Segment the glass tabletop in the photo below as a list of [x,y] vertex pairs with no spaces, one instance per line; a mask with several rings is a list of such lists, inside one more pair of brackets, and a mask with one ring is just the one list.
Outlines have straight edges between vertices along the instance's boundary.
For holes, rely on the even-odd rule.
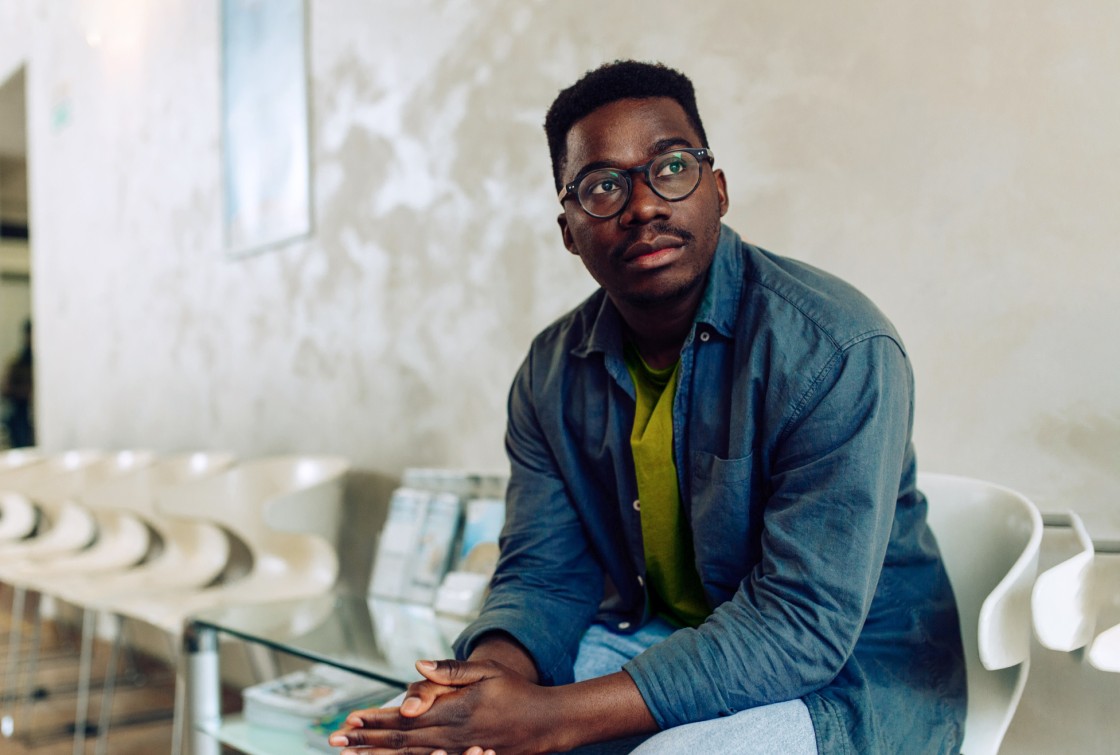
[[452,658],[451,643],[467,624],[467,620],[438,614],[430,607],[388,600],[335,593],[314,598],[222,607],[201,612],[190,618],[194,625],[305,658],[364,674],[403,686],[420,678],[414,666],[416,660]]

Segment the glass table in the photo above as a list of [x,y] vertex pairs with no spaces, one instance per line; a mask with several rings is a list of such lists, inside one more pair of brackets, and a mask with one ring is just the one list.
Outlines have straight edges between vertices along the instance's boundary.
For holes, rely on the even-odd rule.
[[436,614],[430,607],[344,594],[329,594],[315,598],[233,606],[202,612],[192,617],[184,637],[188,696],[186,700],[190,750],[195,755],[220,755],[223,746],[252,755],[302,755],[307,751],[303,736],[251,726],[240,716],[223,717],[221,706],[219,639],[231,638],[315,662],[323,663],[393,684],[402,688],[419,678],[413,663],[422,658],[440,659],[452,657],[451,642],[467,624],[466,620]]

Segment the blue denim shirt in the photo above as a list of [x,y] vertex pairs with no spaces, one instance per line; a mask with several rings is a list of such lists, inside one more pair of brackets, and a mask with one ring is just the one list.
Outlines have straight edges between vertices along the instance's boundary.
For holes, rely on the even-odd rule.
[[[966,709],[964,665],[956,607],[933,535],[925,523],[926,501],[915,485],[912,372],[901,341],[884,315],[852,287],[815,268],[750,246],[725,225],[708,278],[706,292],[682,351],[674,414],[674,450],[684,511],[693,531],[696,565],[713,614],[697,629],[682,629],[625,665],[661,728],[728,715],[750,707],[802,697],[811,713],[821,753],[933,753],[958,751]],[[531,653],[545,684],[569,684],[580,638],[593,620],[631,631],[649,618],[638,502],[629,439],[634,409],[633,387],[624,362],[621,317],[602,289],[536,337],[510,391],[507,443],[511,474],[500,562],[481,615],[456,641],[457,656],[466,657],[486,631],[508,631]]]

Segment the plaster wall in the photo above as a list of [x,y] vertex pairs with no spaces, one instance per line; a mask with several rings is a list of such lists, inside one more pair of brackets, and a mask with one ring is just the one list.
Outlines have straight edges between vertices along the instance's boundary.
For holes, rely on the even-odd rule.
[[223,255],[220,194],[218,10],[216,0],[0,0],[0,78],[27,64],[30,209],[33,235],[39,431],[46,447],[226,448],[244,454],[296,451],[340,453],[389,480],[410,464],[502,468],[505,389],[533,334],[592,290],[586,272],[561,246],[541,119],[554,94],[586,69],[616,57],[656,58],[686,70],[695,81],[711,144],[730,180],[731,225],[758,244],[834,271],[862,288],[892,317],[909,346],[918,379],[917,446],[923,468],[989,478],[1020,489],[1046,509],[1076,508],[1097,537],[1120,539],[1120,417],[1118,316],[1120,155],[1120,4],[1107,0],[790,3],[545,2],[309,2],[314,234],[270,252],[235,260]]

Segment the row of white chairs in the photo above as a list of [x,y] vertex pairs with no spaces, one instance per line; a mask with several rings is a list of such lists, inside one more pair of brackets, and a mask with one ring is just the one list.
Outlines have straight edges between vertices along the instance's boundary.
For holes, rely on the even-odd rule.
[[[337,552],[347,459],[324,456],[276,456],[239,460],[229,453],[207,452],[162,455],[140,450],[114,452],[72,451],[52,456],[25,448],[0,454],[0,578],[13,592],[7,669],[1,689],[9,702],[3,718],[3,735],[14,735],[20,715],[11,701],[28,700],[37,649],[37,636],[28,661],[21,662],[25,601],[29,591],[79,608],[82,612],[82,637],[74,752],[83,753],[90,683],[93,633],[99,616],[114,619],[117,631],[110,671],[115,667],[124,620],[136,620],[165,631],[176,659],[188,616],[210,608],[316,596],[330,591],[340,571]],[[106,750],[112,689],[112,677],[106,679],[97,750]],[[173,752],[182,747],[183,673],[177,674]],[[246,557],[238,568],[234,553],[242,551]]]

